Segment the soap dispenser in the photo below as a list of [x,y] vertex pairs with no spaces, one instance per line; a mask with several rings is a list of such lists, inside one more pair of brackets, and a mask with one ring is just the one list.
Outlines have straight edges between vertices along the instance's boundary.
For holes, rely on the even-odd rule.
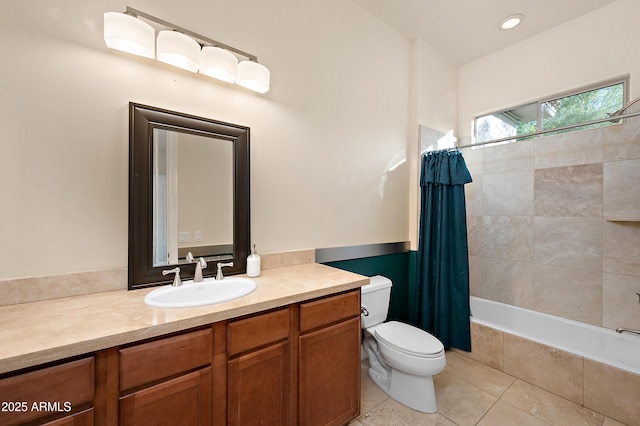
[[260,276],[261,272],[261,260],[259,256],[256,251],[256,245],[254,244],[251,254],[247,257],[247,276],[252,277],[256,277]]

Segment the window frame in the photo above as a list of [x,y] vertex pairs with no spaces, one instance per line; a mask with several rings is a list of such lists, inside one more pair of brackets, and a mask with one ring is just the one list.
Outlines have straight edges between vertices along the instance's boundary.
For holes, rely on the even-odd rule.
[[[545,130],[543,126],[542,105],[554,101],[620,84],[623,84],[622,97],[622,108],[626,105],[629,99],[629,85],[630,76],[627,75],[619,77],[613,78],[596,83],[551,95],[549,96],[507,108],[474,116],[473,123],[473,141],[472,145],[506,142],[533,138],[547,134],[554,133],[564,133],[572,131],[581,130],[585,125],[589,125],[590,121],[581,122],[561,127]],[[478,120],[485,117],[498,115],[507,113],[516,109],[526,107],[534,104],[536,108],[536,131],[531,133],[526,133],[478,142]]]

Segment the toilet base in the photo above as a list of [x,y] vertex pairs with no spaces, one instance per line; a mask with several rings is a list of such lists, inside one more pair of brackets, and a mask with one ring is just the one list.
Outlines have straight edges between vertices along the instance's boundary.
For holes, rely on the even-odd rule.
[[[368,355],[370,367],[368,371],[370,378],[387,394],[399,402],[415,410],[426,413],[435,413],[437,410],[437,405],[433,380],[433,375],[418,375],[406,373],[387,364],[381,356],[378,350],[378,343],[371,337],[366,337],[363,342],[363,351]],[[446,362],[444,356],[434,359],[434,374],[440,373],[444,369]]]
[[407,374],[397,370],[391,370],[390,377],[386,377],[370,367],[369,372],[370,378],[386,393],[394,399],[403,404],[415,410],[426,413],[436,413],[438,408],[432,376],[416,376]]
[[401,371],[392,369],[391,380],[389,395],[400,402],[418,411],[429,413],[434,413],[438,410],[433,380],[433,376],[418,376],[407,374]]

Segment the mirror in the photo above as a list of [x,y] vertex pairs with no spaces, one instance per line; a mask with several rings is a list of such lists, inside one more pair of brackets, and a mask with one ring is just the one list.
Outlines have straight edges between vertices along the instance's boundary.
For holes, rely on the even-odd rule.
[[233,256],[233,145],[231,141],[169,130],[156,128],[153,132],[153,235],[152,255],[153,266],[177,265],[186,259],[188,251],[196,257],[204,257],[207,261],[212,260],[230,261]]
[[133,103],[130,104],[129,243],[129,289],[172,283],[172,276],[163,276],[161,271],[179,266],[182,280],[193,279],[196,263],[187,263],[186,256],[190,251],[196,259],[203,256],[209,265],[203,271],[203,276],[215,276],[218,262],[233,262],[234,266],[225,268],[225,275],[245,273],[249,247],[249,128]]

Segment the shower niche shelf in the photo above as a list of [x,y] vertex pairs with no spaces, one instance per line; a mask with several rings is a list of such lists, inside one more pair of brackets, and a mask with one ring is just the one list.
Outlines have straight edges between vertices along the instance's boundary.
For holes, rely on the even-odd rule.
[[640,222],[640,215],[636,216],[632,216],[615,216],[607,217],[606,220],[612,222]]

